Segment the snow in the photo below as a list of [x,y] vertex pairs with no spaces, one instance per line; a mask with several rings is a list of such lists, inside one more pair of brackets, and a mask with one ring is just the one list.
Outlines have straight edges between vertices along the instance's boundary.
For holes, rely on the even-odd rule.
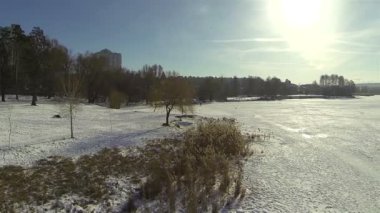
[[[236,119],[244,133],[264,132],[271,135],[271,140],[253,143],[253,149],[257,151],[245,164],[244,186],[247,190],[245,199],[233,209],[228,210],[234,212],[379,212],[380,205],[380,96],[372,96],[353,99],[297,99],[277,101],[210,103],[195,107],[195,114],[208,117],[228,117]],[[93,153],[105,147],[121,147],[143,145],[146,140],[180,133],[185,129],[161,127],[165,118],[163,111],[153,112],[152,108],[145,106],[126,107],[119,110],[111,110],[101,106],[82,104],[74,122],[76,139],[70,139],[69,122],[67,118],[51,118],[56,114],[62,114],[62,107],[54,101],[40,99],[37,107],[31,106],[27,100],[0,103],[0,165],[14,164],[21,165],[30,165],[36,160],[53,155],[60,155],[76,157],[84,154]],[[10,111],[12,125],[11,148],[8,143],[9,121]],[[195,121],[190,119],[176,123],[188,127]]]
[[271,140],[254,144],[254,148],[259,151],[263,151],[263,155],[256,155],[249,159],[245,166],[245,186],[249,192],[244,200],[235,210],[247,212],[379,212],[380,208],[380,96],[352,99],[310,99],[261,102],[218,103],[203,105],[197,109],[198,114],[206,116],[221,117],[226,116],[236,118],[244,132],[253,132],[259,128],[265,131],[271,131]]
[[[86,207],[82,207],[79,203],[85,203],[82,201],[88,201],[88,198],[84,198],[74,195],[65,195],[61,197],[56,200],[52,200],[39,206],[34,206],[37,212],[73,212],[71,213],[90,212],[98,213],[107,212],[122,212],[122,209],[126,202],[130,197],[131,192],[135,191],[135,188],[137,188],[136,184],[132,184],[128,178],[119,178],[111,177],[107,179],[107,184],[111,192],[109,198],[99,203],[95,202],[92,204],[86,205]],[[18,211],[21,211],[26,208],[21,207]],[[53,206],[57,209],[52,208]]]
[[[75,157],[85,154],[93,153],[107,147],[125,147],[133,145],[143,145],[147,140],[165,137],[171,137],[175,134],[179,133],[184,130],[175,127],[171,128],[162,127],[161,125],[165,120],[164,111],[153,112],[153,108],[146,106],[136,106],[123,108],[119,110],[107,108],[95,105],[80,104],[74,122],[74,133],[75,139],[70,139],[70,131],[69,120],[66,115],[62,118],[52,118],[57,114],[64,115],[64,107],[57,102],[40,98],[37,106],[30,106],[30,101],[24,100],[19,102],[11,101],[0,104],[0,166],[9,164],[29,166],[34,162],[39,159],[55,155]],[[10,113],[12,128],[10,148],[9,146],[9,120],[8,120]]]
[[260,99],[260,97],[227,97],[227,101],[238,101],[236,102],[241,101],[254,101]]

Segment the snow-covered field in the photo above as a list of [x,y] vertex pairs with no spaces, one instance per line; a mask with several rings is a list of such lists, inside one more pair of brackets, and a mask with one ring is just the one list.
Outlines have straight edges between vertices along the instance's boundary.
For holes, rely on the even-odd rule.
[[318,99],[291,100],[264,102],[217,103],[208,105],[203,105],[197,110],[199,115],[218,117],[226,116],[236,118],[245,132],[255,131],[259,128],[263,131],[272,132],[273,137],[270,141],[255,144],[256,149],[265,151],[260,157],[254,156],[247,163],[245,167],[245,185],[249,192],[239,209],[249,212],[380,212],[380,96],[362,97],[355,99],[336,99],[332,100]]
[[[253,143],[258,154],[249,159],[245,166],[245,186],[247,190],[246,197],[236,210],[251,212],[380,212],[380,96],[353,99],[336,99],[332,100],[318,99],[290,100],[263,102],[236,102],[204,104],[195,108],[195,114],[210,117],[227,117],[236,118],[244,132],[250,133],[259,131],[271,134],[272,138],[268,141]],[[164,112],[153,112],[152,108],[144,106],[127,107],[120,110],[111,110],[99,106],[82,104],[75,120],[75,129],[76,139],[69,139],[69,121],[65,118],[51,118],[56,114],[61,114],[62,109],[59,105],[47,100],[40,100],[37,107],[30,106],[29,102],[18,102],[12,101],[0,104],[0,165],[12,164],[29,165],[38,159],[53,155],[76,156],[94,152],[106,147],[141,145],[148,139],[168,136],[179,133],[182,129],[161,127],[164,120]],[[11,143],[9,148],[9,114],[12,126]]]
[[[81,104],[78,109],[74,123],[74,133],[75,139],[70,139],[70,129],[69,120],[62,105],[57,102],[44,99],[40,99],[37,106],[30,106],[30,102],[26,100],[18,102],[14,101],[10,101],[0,104],[0,166],[9,164],[26,165],[30,165],[36,160],[50,156],[57,155],[75,157],[84,154],[93,153],[107,147],[120,147],[134,145],[143,145],[146,140],[164,137],[179,133],[182,129],[174,128],[167,128],[160,126],[165,120],[164,111],[159,111],[153,112],[153,108],[142,106],[129,107],[119,110],[109,109],[102,106]],[[12,124],[10,142],[9,147],[9,115]],[[63,115],[63,118],[52,118],[57,114]]]

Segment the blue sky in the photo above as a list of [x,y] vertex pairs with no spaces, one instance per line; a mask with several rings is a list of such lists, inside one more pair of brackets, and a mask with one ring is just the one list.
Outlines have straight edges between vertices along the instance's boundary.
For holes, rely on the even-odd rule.
[[[175,70],[184,75],[211,76],[259,76],[264,78],[268,76],[276,76],[283,79],[287,78],[296,83],[308,83],[318,79],[321,74],[335,74],[343,75],[359,83],[368,82],[380,82],[380,0],[304,0],[310,5],[317,1],[322,9],[316,11],[306,5],[300,6],[300,0],[283,0],[287,5],[280,8],[269,4],[275,0],[125,0],[64,0],[2,0],[0,10],[0,26],[19,23],[27,33],[34,26],[40,26],[49,37],[57,39],[75,53],[89,51],[94,52],[106,48],[123,54],[123,66],[132,69],[139,69],[145,64],[160,64],[167,70]],[[311,16],[307,13],[315,13],[320,15]],[[299,24],[299,20],[307,20]]]

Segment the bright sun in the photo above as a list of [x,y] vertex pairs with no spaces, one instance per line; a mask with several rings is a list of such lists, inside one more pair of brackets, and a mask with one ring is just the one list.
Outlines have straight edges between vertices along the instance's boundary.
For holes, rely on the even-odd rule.
[[311,27],[317,24],[321,19],[321,0],[283,0],[279,2],[280,11],[280,15],[284,19],[284,23],[291,28],[302,28],[306,29]]
[[331,44],[334,39],[333,26],[332,17],[333,19],[332,8],[332,0],[268,0],[268,6],[269,16],[275,27],[288,42],[291,48],[297,51],[301,52],[301,54],[311,61],[322,59],[323,55]]

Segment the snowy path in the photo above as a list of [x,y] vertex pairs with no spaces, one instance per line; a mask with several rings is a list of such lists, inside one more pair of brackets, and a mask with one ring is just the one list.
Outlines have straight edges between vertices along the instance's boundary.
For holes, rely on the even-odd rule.
[[216,103],[202,106],[197,109],[198,114],[218,117],[227,116],[236,118],[245,132],[255,132],[258,128],[273,132],[274,138],[267,142],[255,143],[255,149],[264,151],[263,155],[251,157],[246,165],[245,185],[249,192],[238,209],[250,212],[380,212],[380,96],[346,100],[292,100],[268,102]]

